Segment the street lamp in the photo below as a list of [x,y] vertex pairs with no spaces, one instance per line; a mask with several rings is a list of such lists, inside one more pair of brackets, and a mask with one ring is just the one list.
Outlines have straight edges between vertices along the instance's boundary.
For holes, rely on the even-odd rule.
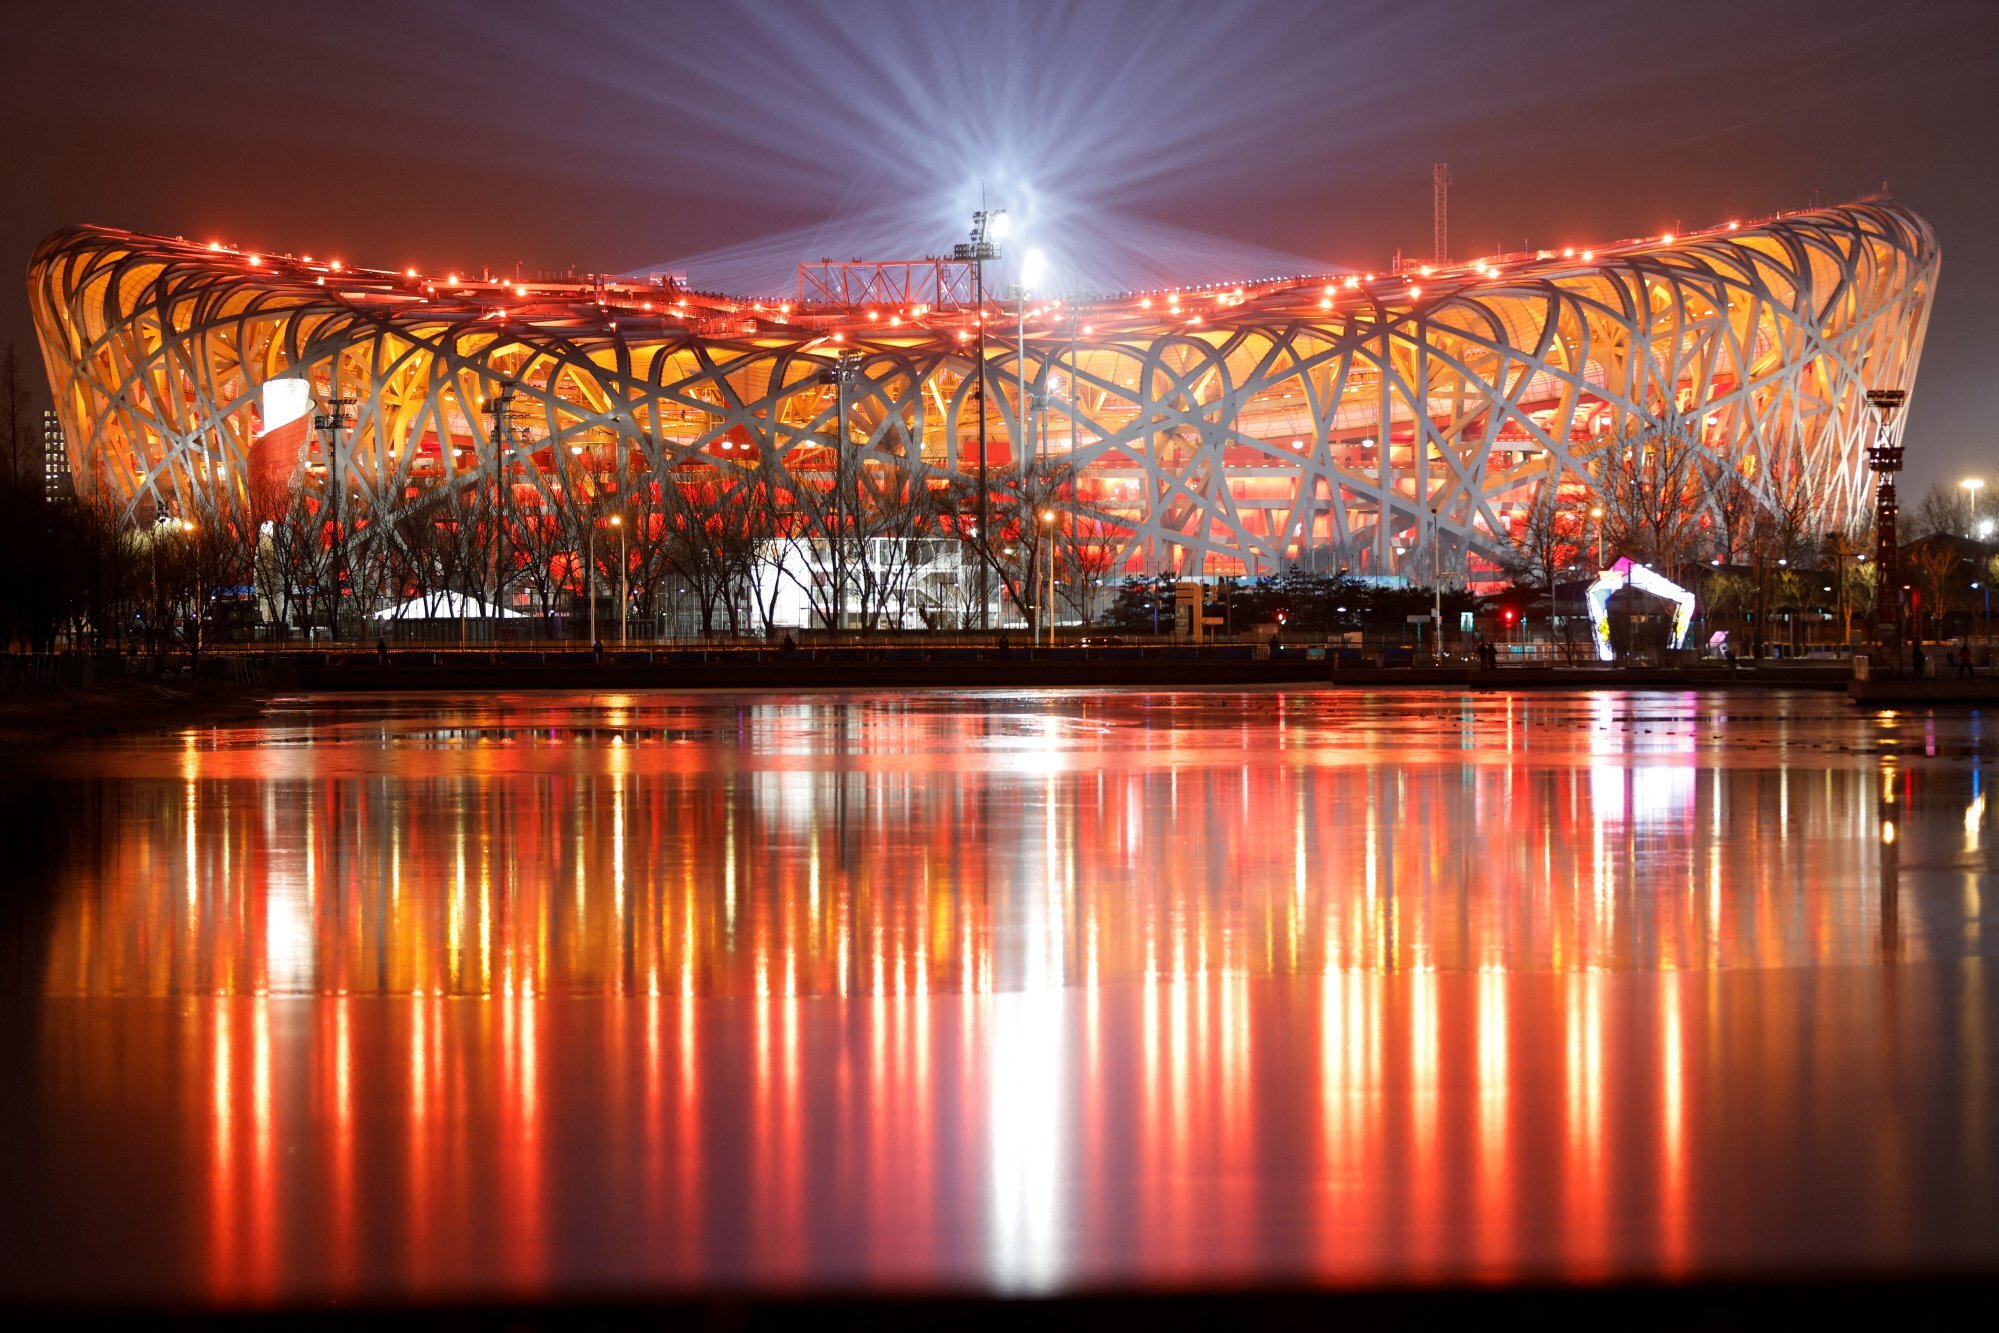
[[[982,209],[974,213],[970,240],[953,245],[953,259],[973,264],[975,308],[977,312],[976,354],[978,363],[977,397],[978,531],[982,536],[989,531],[988,442],[985,397],[986,367],[986,346],[983,271],[983,263],[1002,257],[997,242],[1007,234],[1008,226],[1005,209],[989,211]],[[981,558],[979,564],[980,628],[989,628],[990,607],[988,562]]]
[[628,589],[628,574],[627,541],[621,515],[613,514],[609,521],[619,534],[620,564],[620,646],[625,646],[628,641],[627,621],[629,600]]
[[1046,580],[1046,593],[1043,603],[1043,611],[1038,621],[1046,625],[1046,642],[1052,647],[1052,619],[1054,600],[1055,572],[1055,560],[1052,545],[1056,512],[1052,507],[1041,510],[1040,517],[1043,533],[1042,541],[1037,545],[1037,551],[1046,546],[1047,575]]
[[1591,507],[1590,514],[1596,525],[1597,568],[1600,573],[1604,568],[1603,549],[1604,527],[1604,511],[1601,505]]
[[1441,616],[1441,583],[1439,553],[1439,510],[1433,506],[1430,511],[1430,526],[1432,566],[1433,604],[1432,627],[1433,632],[1432,649],[1433,659],[1440,663],[1442,659]]
[[330,504],[335,548],[333,566],[334,595],[331,631],[338,637],[341,590],[347,570],[347,552],[342,500],[345,487],[340,460],[340,432],[352,424],[357,397],[333,395],[325,399],[325,409],[313,416],[314,428],[324,433],[326,440],[328,497]]
[[1967,535],[1975,534],[1978,530],[1978,504],[1980,493],[1984,485],[1984,478],[1971,477],[1963,479],[1958,485],[1969,493],[1969,502],[1970,531]]
[[584,586],[584,593],[588,607],[588,626],[590,643],[593,649],[598,641],[597,626],[597,601],[595,594],[594,538],[597,524],[594,515],[588,525],[586,546],[587,550]]

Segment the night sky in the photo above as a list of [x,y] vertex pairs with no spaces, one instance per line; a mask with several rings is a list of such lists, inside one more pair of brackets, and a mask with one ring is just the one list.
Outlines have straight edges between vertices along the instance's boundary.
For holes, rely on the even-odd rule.
[[[1999,465],[1992,317],[1999,309],[1999,160],[1991,99],[1999,83],[1999,4],[1992,0],[1749,0],[1174,4],[732,3],[566,5],[537,3],[15,5],[0,58],[6,188],[0,192],[0,251],[20,274],[37,240],[65,222],[90,222],[399,268],[630,271],[678,267],[699,286],[773,292],[789,287],[796,261],[824,256],[917,257],[959,241],[981,194],[1025,221],[1064,285],[1101,287],[1386,265],[1395,246],[1428,257],[1431,161],[1451,162],[1453,255],[1609,241],[1854,198],[1886,186],[1937,228],[1945,264],[1906,439],[1914,487]],[[33,347],[20,280],[0,291],[0,337]]]

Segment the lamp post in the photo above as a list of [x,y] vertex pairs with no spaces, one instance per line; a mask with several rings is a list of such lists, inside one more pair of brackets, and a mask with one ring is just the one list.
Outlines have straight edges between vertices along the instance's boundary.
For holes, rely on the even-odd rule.
[[[1005,238],[1007,227],[1005,210],[981,210],[975,212],[969,241],[954,245],[953,258],[973,264],[975,308],[977,312],[976,344],[977,378],[975,392],[977,399],[978,535],[984,541],[989,531],[988,443],[985,397],[986,367],[986,347],[983,264],[1002,256],[997,241]],[[990,627],[989,569],[987,560],[980,558],[979,566],[980,627]]]
[[[182,555],[189,560],[192,570],[192,588],[193,596],[192,615],[193,627],[189,641],[192,653],[197,657],[203,645],[202,636],[203,585],[201,561],[198,552],[190,552],[183,548]],[[177,525],[177,530],[184,535],[196,532],[197,524],[182,518]]]
[[1851,649],[1851,629],[1847,579],[1845,571],[1845,560],[1853,553],[1849,550],[1845,536],[1837,531],[1827,533],[1824,544],[1825,553],[1833,558],[1835,565],[1835,602],[1841,625],[1841,643]]
[[325,434],[327,445],[327,490],[332,521],[334,546],[332,623],[329,628],[338,639],[340,602],[347,563],[346,541],[343,513],[344,478],[339,464],[340,432],[352,423],[352,410],[358,400],[352,396],[332,396],[325,400],[325,410],[314,415],[314,427]]
[[619,531],[620,569],[619,589],[620,593],[620,646],[625,646],[628,641],[628,574],[627,541],[621,515],[613,514],[609,521]]
[[1052,615],[1055,579],[1055,562],[1052,544],[1056,512],[1052,507],[1041,510],[1042,541],[1037,544],[1037,552],[1046,546],[1046,589],[1042,613],[1037,622],[1046,624],[1047,630],[1045,638],[1048,646],[1052,646]]
[[1598,572],[1601,573],[1604,568],[1603,550],[1604,542],[1604,508],[1600,505],[1591,507],[1590,514],[1596,525],[1596,560]]
[[593,650],[598,640],[597,629],[597,606],[594,587],[595,582],[594,543],[596,521],[593,515],[589,523],[588,534],[584,592],[588,606],[588,618],[589,640]]
[[[1959,484],[1970,493],[1970,536],[1983,543],[1992,536],[1994,525],[1993,520],[1980,518],[1978,503],[1984,483],[1984,478],[1973,477],[1962,480]],[[1971,586],[1983,592],[1985,605],[1985,640],[1989,645],[1991,638],[1989,579],[1982,578]]]
[[1439,510],[1433,506],[1430,511],[1430,533],[1431,541],[1433,600],[1432,627],[1433,633],[1432,649],[1433,659],[1438,662],[1442,660],[1441,615],[1441,581],[1439,551]]

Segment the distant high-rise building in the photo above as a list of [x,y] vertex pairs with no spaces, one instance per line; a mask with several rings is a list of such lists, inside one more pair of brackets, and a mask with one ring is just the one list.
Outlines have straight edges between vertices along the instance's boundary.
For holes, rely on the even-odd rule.
[[51,409],[45,409],[43,416],[44,494],[46,500],[52,503],[73,493],[72,481],[67,458],[65,436],[57,413]]

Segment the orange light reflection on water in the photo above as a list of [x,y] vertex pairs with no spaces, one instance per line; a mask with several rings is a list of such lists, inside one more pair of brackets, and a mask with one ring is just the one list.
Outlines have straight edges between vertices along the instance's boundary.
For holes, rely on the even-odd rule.
[[[543,1289],[566,1283],[983,1282],[1026,1292],[1119,1277],[1243,1281],[1276,1271],[1311,1281],[1686,1273],[1703,1261],[1704,1223],[1737,1203],[1730,1116],[1786,1116],[1878,1073],[1885,1053],[1844,1045],[1828,1015],[1875,1012],[1878,978],[1838,994],[1796,979],[1877,964],[1884,931],[1875,870],[1878,772],[1866,763],[1815,756],[1809,778],[1775,762],[1714,765],[1685,717],[1641,733],[1624,706],[1491,699],[1373,730],[1300,703],[1181,706],[1133,696],[982,709],[626,701],[616,744],[514,717],[323,735],[319,761],[277,744],[182,748],[171,781],[118,784],[93,857],[68,868],[46,955],[44,1045],[86,1091],[118,1088],[183,1121],[200,1189],[177,1204],[214,1297],[265,1301],[284,1291]],[[190,1014],[148,1083],[93,1032],[93,1004],[169,998]]]

